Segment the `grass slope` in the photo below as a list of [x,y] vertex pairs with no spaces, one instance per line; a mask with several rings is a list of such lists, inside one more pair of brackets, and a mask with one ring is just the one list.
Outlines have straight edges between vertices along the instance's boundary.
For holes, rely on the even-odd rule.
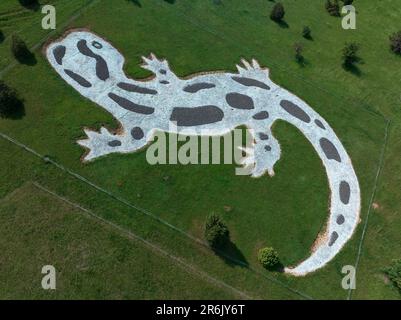
[[[362,191],[362,223],[366,218],[384,137],[385,121],[378,111],[393,119],[383,171],[377,196],[384,216],[391,221],[371,219],[369,226],[380,226],[388,233],[386,239],[398,239],[399,222],[395,205],[400,199],[395,172],[401,171],[396,161],[398,109],[399,101],[397,92],[401,69],[401,60],[389,52],[386,39],[394,26],[384,23],[400,10],[387,0],[377,5],[356,1],[359,22],[357,31],[341,30],[340,20],[329,16],[324,10],[324,5],[305,1],[283,1],[287,10],[285,28],[274,23],[268,17],[272,4],[266,1],[253,1],[251,5],[239,0],[223,1],[219,6],[210,1],[177,1],[173,4],[152,0],[136,5],[129,1],[114,2],[112,6],[99,2],[67,27],[86,27],[110,40],[127,57],[126,71],[131,77],[141,78],[150,75],[139,67],[140,57],[152,52],[169,59],[172,68],[181,76],[201,71],[218,70],[232,70],[241,57],[254,58],[270,68],[272,79],[302,97],[331,124],[349,152],[360,180]],[[273,245],[279,252],[284,263],[292,264],[307,256],[311,245],[327,217],[328,189],[322,165],[311,147],[295,128],[280,122],[273,129],[282,146],[284,156],[276,166],[276,177],[256,179],[234,176],[234,166],[148,166],[144,152],[131,155],[112,155],[87,166],[78,162],[83,150],[74,143],[82,134],[82,127],[116,126],[116,122],[105,112],[80,96],[53,72],[38,49],[36,66],[18,66],[5,75],[6,81],[18,89],[25,100],[25,116],[16,121],[0,120],[0,131],[10,135],[132,203],[144,208],[191,234],[201,238],[203,219],[211,212],[221,213],[229,225],[235,245],[229,252],[264,274],[317,298],[345,298],[348,293],[341,288],[341,266],[355,263],[362,226],[353,239],[330,265],[310,276],[300,279],[264,272],[256,263],[256,250],[265,244]],[[156,232],[151,219],[137,218],[133,212],[73,179],[67,179],[55,169],[38,163],[25,153],[4,142],[7,155],[1,159],[5,183],[0,190],[5,195],[27,179],[35,179],[77,202],[98,210],[105,217],[157,241],[171,250],[258,297],[273,298],[294,298],[293,294],[278,286],[272,286],[266,279],[252,271],[213,258],[202,248],[186,242],[179,249],[176,245],[178,235],[159,226]],[[383,238],[377,239],[369,227],[365,244],[368,259],[362,257],[356,296],[370,298],[372,287],[380,288],[373,293],[375,297],[398,297],[380,277],[380,267],[393,258],[396,241],[390,247]],[[345,71],[341,66],[339,55],[344,42],[351,39],[362,43],[364,63],[353,73]],[[43,36],[43,30],[10,18],[10,23],[23,27],[19,33],[32,44]],[[301,66],[294,61],[293,45],[296,40],[305,44],[306,65]],[[67,22],[70,12],[89,1],[71,1],[70,10],[59,7],[58,12]],[[314,41],[303,40],[300,35],[303,25],[310,25]],[[6,66],[9,62],[7,39],[0,47],[0,56]],[[37,22],[38,14],[24,12],[27,21]],[[8,3],[6,8],[12,12],[20,12],[15,4]],[[234,210],[227,214],[223,209],[227,204]],[[3,27],[7,37],[10,29]],[[377,6],[383,7],[379,16]]]

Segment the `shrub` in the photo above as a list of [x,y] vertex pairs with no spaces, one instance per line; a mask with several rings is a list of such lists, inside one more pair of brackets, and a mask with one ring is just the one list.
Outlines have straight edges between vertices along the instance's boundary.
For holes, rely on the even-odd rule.
[[12,39],[11,50],[14,56],[17,60],[23,60],[30,56],[31,54],[24,41],[17,36],[13,34]]
[[282,21],[282,20],[284,17],[285,13],[284,6],[280,3],[276,3],[273,8],[270,17],[271,19],[278,22]]
[[5,118],[10,117],[19,111],[22,103],[18,97],[16,91],[11,88],[7,86],[4,82],[0,81],[0,116],[1,118]]
[[303,54],[302,56],[303,50],[303,45],[300,43],[295,43],[294,47],[295,51],[295,57],[298,62],[302,62],[303,60]]
[[208,216],[206,220],[205,229],[205,238],[209,244],[212,248],[217,248],[223,245],[229,238],[229,231],[227,227],[222,220],[218,215],[213,214],[209,216]]
[[397,32],[390,36],[390,43],[391,49],[394,53],[399,54],[401,55],[401,31]]
[[265,247],[265,248],[260,249],[258,253],[258,259],[262,266],[267,269],[272,269],[274,268],[280,263],[279,258],[277,253],[273,248],[269,247]]
[[325,5],[326,9],[331,16],[340,16],[340,8],[338,0],[327,0]]
[[343,62],[345,66],[350,66],[360,60],[357,54],[359,49],[359,48],[358,44],[354,43],[347,43],[343,49],[342,56]]
[[311,39],[311,29],[307,26],[305,26],[302,31],[302,36],[307,39]]
[[399,260],[393,260],[392,264],[388,267],[383,270],[384,272],[387,276],[392,282],[397,289],[401,291],[401,259],[397,259]]

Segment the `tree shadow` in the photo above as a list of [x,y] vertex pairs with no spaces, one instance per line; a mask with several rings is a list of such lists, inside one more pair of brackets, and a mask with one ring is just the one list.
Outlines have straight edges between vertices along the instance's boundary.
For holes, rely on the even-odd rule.
[[163,0],[166,2],[170,4],[175,4],[175,0]]
[[11,110],[6,113],[8,114],[0,116],[0,118],[10,119],[13,120],[17,120],[22,119],[25,115],[25,108],[24,101],[16,98],[17,99],[13,102],[13,106]]
[[213,252],[218,256],[228,265],[233,267],[234,266],[248,267],[249,265],[244,255],[243,254],[235,244],[229,239],[225,240],[218,248],[212,248]]
[[38,11],[40,9],[40,5],[38,1],[39,0],[19,0],[20,5],[26,8],[27,9],[34,11]]
[[308,60],[303,56],[299,56],[301,57],[297,57],[296,60],[297,64],[301,67],[305,67],[309,65],[310,64],[309,60]]
[[0,31],[0,44],[4,42],[5,38],[5,36],[3,32],[2,31],[1,29]]
[[132,3],[138,7],[140,7],[141,9],[142,5],[139,0],[127,0],[127,1]]
[[15,56],[16,60],[21,64],[23,64],[29,66],[33,66],[37,64],[37,60],[35,55],[31,51],[27,51],[22,54],[18,55]]
[[275,21],[281,28],[286,29],[290,28],[289,27],[289,25],[286,21],[282,20],[276,21],[278,20],[272,20]]
[[354,63],[343,63],[342,66],[345,71],[349,72],[354,75],[358,77],[360,77],[362,74],[362,72],[358,66]]

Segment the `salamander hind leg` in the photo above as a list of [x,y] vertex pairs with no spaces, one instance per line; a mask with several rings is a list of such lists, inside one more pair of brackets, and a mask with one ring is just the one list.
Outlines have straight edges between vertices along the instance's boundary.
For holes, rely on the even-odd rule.
[[270,176],[274,176],[274,166],[276,162],[280,159],[281,153],[280,145],[276,139],[272,134],[270,129],[262,128],[258,126],[250,130],[253,136],[254,140],[252,147],[244,150],[247,154],[247,156],[244,161],[243,164],[251,167],[251,173],[250,171],[252,177],[259,177],[263,175],[267,172]]

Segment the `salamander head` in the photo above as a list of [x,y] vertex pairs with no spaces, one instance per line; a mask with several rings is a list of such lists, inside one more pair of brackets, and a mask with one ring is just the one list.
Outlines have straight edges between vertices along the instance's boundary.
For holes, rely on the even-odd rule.
[[92,33],[88,32],[77,31],[71,33],[59,42],[55,42],[49,45],[46,51],[47,58],[53,67],[60,75],[64,79],[76,89],[83,94],[91,92],[95,94],[109,86],[116,81],[121,78],[124,59],[122,55],[109,43]]

